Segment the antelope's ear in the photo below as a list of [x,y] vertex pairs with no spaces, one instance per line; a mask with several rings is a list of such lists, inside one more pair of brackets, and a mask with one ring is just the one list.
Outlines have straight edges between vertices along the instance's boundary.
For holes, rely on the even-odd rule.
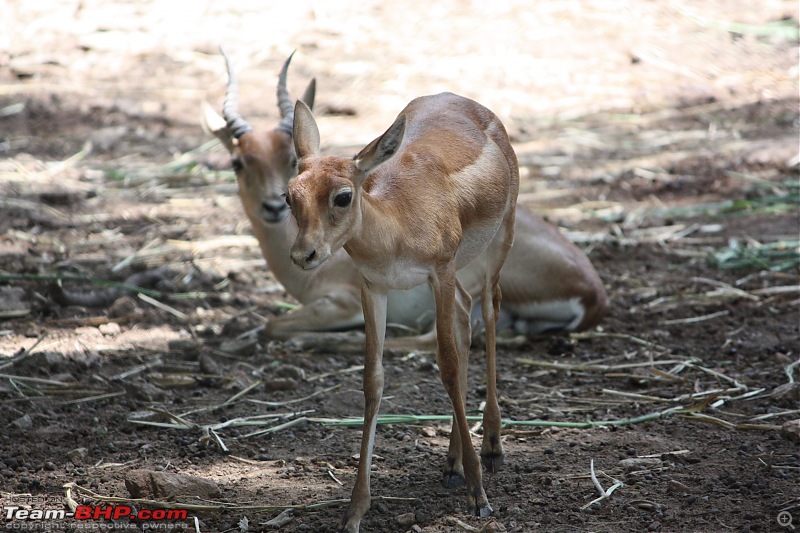
[[234,140],[227,127],[226,121],[205,101],[202,104],[202,124],[204,129],[217,137],[228,150],[232,152],[234,145]]
[[302,101],[308,105],[309,109],[313,110],[315,98],[316,86],[316,80],[315,78],[310,81],[303,94]]
[[309,106],[301,100],[298,100],[295,106],[293,128],[293,138],[298,159],[302,159],[306,157],[319,155],[320,147],[320,136],[318,127]]
[[394,156],[401,144],[405,133],[406,119],[405,115],[400,115],[384,134],[374,140],[355,156],[354,160],[357,167],[361,172],[365,177],[369,172],[382,163]]

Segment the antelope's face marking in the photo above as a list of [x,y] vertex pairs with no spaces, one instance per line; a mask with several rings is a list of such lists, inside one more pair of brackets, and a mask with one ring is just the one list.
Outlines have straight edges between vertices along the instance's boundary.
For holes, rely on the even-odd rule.
[[293,144],[289,136],[280,132],[272,131],[259,136],[252,133],[242,136],[232,154],[232,166],[237,178],[240,198],[245,209],[251,219],[260,221],[268,225],[279,224],[285,221],[290,213],[284,197],[289,180],[296,174],[296,158]]

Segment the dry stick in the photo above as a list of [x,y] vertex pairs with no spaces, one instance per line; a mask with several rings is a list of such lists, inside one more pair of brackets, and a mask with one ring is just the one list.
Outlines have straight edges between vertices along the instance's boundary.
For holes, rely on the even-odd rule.
[[798,360],[790,364],[785,367],[785,372],[787,376],[790,383],[794,383],[795,379],[793,374],[796,367],[800,366],[800,358]]
[[301,417],[289,421],[285,423],[262,430],[243,435],[237,438],[241,439],[259,436],[269,433],[280,431],[309,421],[309,418],[305,417]]
[[688,361],[680,360],[660,360],[630,363],[624,363],[616,365],[605,365],[589,363],[573,364],[535,360],[527,358],[517,358],[515,362],[525,365],[569,371],[594,371],[605,372],[624,369],[648,367],[656,365],[679,364],[686,364]]
[[257,381],[246,387],[225,401],[222,405],[228,405],[236,401],[250,392],[262,384],[263,384],[263,380],[257,380]]
[[330,372],[325,373],[314,376],[309,377],[306,381],[314,381],[323,379],[329,377],[344,374],[357,372],[365,370],[363,365],[356,365],[342,370]]
[[751,420],[765,420],[776,417],[781,416],[790,416],[800,414],[800,408],[795,410],[791,410],[766,414],[757,416],[752,418]]
[[731,313],[727,310],[721,311],[704,315],[686,318],[667,320],[662,322],[663,325],[667,325],[690,324],[697,323],[709,320],[723,316],[727,316]]
[[[124,503],[145,505],[149,507],[163,509],[182,509],[194,511],[221,511],[225,510],[244,511],[271,511],[291,509],[304,510],[312,510],[351,503],[349,499],[328,500],[310,504],[288,505],[257,505],[253,506],[230,504],[223,502],[218,502],[214,505],[208,505],[160,501],[140,498],[125,498],[101,495],[74,483],[68,483],[63,486],[67,493],[66,497],[68,501],[75,501],[72,497],[72,491],[84,493],[96,500],[111,503]],[[414,502],[416,498],[381,496],[373,496],[372,500],[395,502]]]
[[224,453],[228,453],[230,451],[229,449],[224,443],[218,434],[213,429],[209,428],[207,428],[208,433],[212,436],[213,436],[220,448]]
[[170,313],[175,316],[184,321],[188,321],[189,317],[182,312],[177,310],[172,307],[165,304],[140,292],[138,294],[138,298],[145,302],[150,304],[160,309]]
[[73,400],[66,401],[61,403],[61,405],[68,405],[82,403],[87,403],[93,401],[111,398],[121,396],[128,394],[124,391],[117,391],[119,392],[114,392],[91,396],[81,398]]
[[727,429],[752,430],[779,431],[782,429],[783,426],[767,424],[757,424],[745,423],[737,424],[729,422],[713,416],[697,412],[691,412],[686,414],[691,418],[721,426]]
[[[587,429],[604,426],[627,425],[640,423],[665,417],[688,409],[682,406],[676,406],[664,410],[651,413],[632,418],[618,420],[575,422],[569,422],[542,420],[528,420],[518,421],[507,419],[502,420],[503,427],[514,426],[547,427],[555,427],[579,429]],[[432,421],[451,421],[451,415],[379,415],[376,423],[381,424],[399,423],[409,424]],[[352,427],[363,427],[363,418],[340,419],[318,418],[310,418],[310,422],[317,422],[326,425]],[[482,417],[474,415],[468,415],[467,421],[479,421]]]
[[599,332],[583,332],[581,333],[572,333],[570,336],[575,339],[581,340],[581,339],[604,338],[618,338],[630,341],[652,349],[660,350],[666,353],[670,352],[670,348],[630,335],[621,333]]
[[341,387],[343,384],[336,384],[336,385],[317,391],[307,396],[282,402],[275,402],[253,399],[249,399],[246,401],[261,405],[266,405],[272,407],[280,407],[302,402]]
[[594,467],[593,457],[590,461],[590,472],[592,481],[601,496],[581,507],[581,510],[585,510],[594,504],[610,497],[614,491],[623,486],[624,486],[623,482],[609,476],[615,483],[608,490],[604,489],[597,478]]
[[691,362],[686,362],[687,366],[697,369],[712,375],[720,379],[733,383],[737,390],[742,390],[747,391],[748,387],[740,382],[734,378],[725,375],[721,373],[711,369],[694,364]]
[[133,367],[115,376],[108,378],[109,382],[110,381],[122,380],[132,376],[140,373],[151,368],[157,367],[163,364],[163,362],[159,356],[153,360],[147,363]]
[[73,385],[69,383],[58,381],[25,376],[21,376],[8,374],[0,374],[0,379],[6,379],[18,381],[23,382],[29,382],[38,384],[58,386],[61,387],[69,387]]

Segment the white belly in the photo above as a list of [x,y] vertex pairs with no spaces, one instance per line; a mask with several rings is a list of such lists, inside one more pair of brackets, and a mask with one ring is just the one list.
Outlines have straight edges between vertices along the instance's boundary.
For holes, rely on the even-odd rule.
[[359,270],[366,280],[378,289],[387,290],[407,290],[415,287],[419,285],[428,283],[430,268],[412,263],[404,262],[400,262],[389,264],[380,264],[380,261],[375,263],[367,265],[358,265]]

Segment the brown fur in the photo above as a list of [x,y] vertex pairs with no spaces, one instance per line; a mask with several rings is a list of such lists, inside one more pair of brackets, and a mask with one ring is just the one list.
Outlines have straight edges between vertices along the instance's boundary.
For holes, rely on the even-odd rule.
[[[354,164],[343,158],[319,156],[319,131],[309,109],[299,101],[295,109],[294,138],[302,172],[289,185],[288,194],[298,226],[298,236],[292,248],[292,260],[300,267],[310,271],[321,266],[343,246],[362,274],[362,301],[367,335],[364,372],[365,420],[357,478],[343,525],[346,532],[355,533],[370,503],[370,471],[377,416],[384,386],[382,356],[385,332],[388,290],[408,289],[426,281],[435,294],[437,359],[443,384],[454,408],[454,423],[444,475],[446,485],[462,474],[466,480],[468,509],[484,517],[492,512],[482,484],[481,466],[471,440],[466,418],[467,372],[470,337],[471,295],[456,278],[456,271],[480,256],[486,269],[480,290],[486,333],[486,359],[487,405],[484,415],[484,439],[480,454],[488,470],[495,471],[503,462],[495,369],[495,332],[500,304],[499,276],[513,240],[519,178],[516,157],[501,123],[490,111],[471,100],[448,93],[415,99],[404,109],[389,129],[357,155]],[[352,201],[343,206],[336,203],[345,190],[352,193]]]

